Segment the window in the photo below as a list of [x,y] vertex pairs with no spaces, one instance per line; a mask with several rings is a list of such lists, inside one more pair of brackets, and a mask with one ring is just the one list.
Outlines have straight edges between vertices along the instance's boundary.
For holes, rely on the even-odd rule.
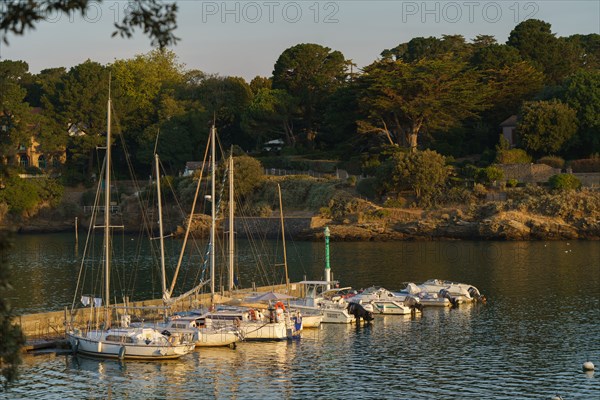
[[45,159],[44,155],[40,155],[38,159],[38,167],[41,169],[45,169],[47,166],[46,157]]
[[21,155],[19,158],[19,165],[23,167],[28,167],[29,165],[29,159],[27,155]]

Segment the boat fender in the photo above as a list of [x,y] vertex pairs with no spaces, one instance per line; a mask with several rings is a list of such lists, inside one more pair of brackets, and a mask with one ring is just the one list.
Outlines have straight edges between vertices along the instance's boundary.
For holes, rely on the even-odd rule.
[[79,339],[76,339],[76,340],[73,346],[73,353],[77,354],[79,347]]
[[284,311],[285,311],[285,306],[283,302],[280,301],[276,303],[275,306],[276,309],[280,309]]
[[119,350],[118,356],[120,360],[124,359],[126,352],[126,348],[125,346],[121,346],[121,348]]

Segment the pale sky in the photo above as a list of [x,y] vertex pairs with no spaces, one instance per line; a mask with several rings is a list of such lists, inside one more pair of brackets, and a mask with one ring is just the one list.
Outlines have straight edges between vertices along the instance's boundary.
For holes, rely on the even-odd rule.
[[[568,36],[574,34],[600,33],[600,0],[488,1],[380,1],[354,0],[332,1],[302,0],[212,1],[180,0],[177,35],[181,40],[173,49],[187,69],[196,69],[225,76],[240,76],[250,80],[256,75],[270,76],[276,59],[285,49],[300,43],[317,43],[340,51],[360,67],[367,65],[374,61],[382,51],[418,36],[440,36],[444,34],[461,34],[469,41],[479,34],[493,35],[501,43],[505,42],[514,26],[528,18],[540,19],[550,23],[557,36]],[[114,21],[120,19],[127,5],[127,1],[106,0],[101,4],[94,2],[85,18],[56,14],[22,37],[9,35],[9,45],[1,44],[0,55],[1,59],[22,60],[28,62],[31,72],[36,73],[43,69],[62,66],[71,67],[89,59],[105,64],[151,51],[150,40],[139,31],[133,39],[111,38]]]

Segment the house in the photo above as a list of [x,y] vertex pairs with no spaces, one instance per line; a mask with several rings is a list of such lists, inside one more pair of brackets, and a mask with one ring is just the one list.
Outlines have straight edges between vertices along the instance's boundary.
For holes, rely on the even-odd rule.
[[184,171],[182,175],[185,177],[194,175],[196,172],[201,170],[203,165],[203,162],[199,161],[188,161],[186,163]]
[[[34,167],[41,169],[43,171],[54,169],[62,165],[66,160],[66,149],[62,149],[52,152],[44,151],[39,141],[40,129],[39,123],[30,125],[31,135],[28,141],[24,143],[19,143],[16,147],[13,152],[1,156],[0,161],[4,164],[23,167],[23,168]],[[31,109],[32,114],[39,115],[42,111],[40,107],[36,107]],[[0,130],[4,133],[9,131],[4,125]]]
[[512,115],[499,125],[502,129],[502,134],[509,144],[511,148],[518,146],[517,145],[517,135],[516,130],[518,119],[517,115]]
[[262,149],[266,152],[270,152],[279,153],[284,145],[284,141],[280,139],[275,139],[264,143]]

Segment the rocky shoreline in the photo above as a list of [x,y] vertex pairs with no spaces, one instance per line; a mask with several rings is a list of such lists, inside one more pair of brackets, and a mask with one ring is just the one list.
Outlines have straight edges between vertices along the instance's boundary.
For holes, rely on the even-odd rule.
[[[286,232],[297,240],[321,240],[323,236],[323,228],[328,225],[332,241],[399,241],[412,240],[416,241],[445,240],[486,240],[515,241],[540,240],[600,240],[600,219],[592,217],[580,218],[573,222],[568,223],[561,219],[512,211],[499,213],[483,218],[467,218],[457,209],[431,213],[413,213],[413,218],[386,218],[369,222],[349,220],[338,221],[312,216],[286,218]],[[55,218],[47,216],[43,218],[34,217],[21,221],[11,221],[0,225],[0,229],[8,230],[21,234],[29,234],[75,232],[75,218]],[[278,223],[272,223],[277,218],[251,218],[269,233],[278,234]],[[139,223],[131,220],[125,225],[126,231],[139,232]],[[208,233],[204,222],[196,226],[196,231],[202,235]],[[79,230],[84,229],[87,225],[86,219],[79,219]],[[182,233],[184,228],[172,226],[170,231]]]
[[[546,240],[600,240],[600,220],[591,218],[581,220],[575,226],[556,219],[531,215],[514,215],[514,213],[504,213],[480,220],[423,219],[412,221],[398,222],[390,224],[374,223],[346,224],[328,224],[332,241],[393,241],[412,240],[416,241],[445,240],[488,240],[511,241]],[[320,240],[323,236],[322,229],[314,229],[300,236],[309,240]]]

